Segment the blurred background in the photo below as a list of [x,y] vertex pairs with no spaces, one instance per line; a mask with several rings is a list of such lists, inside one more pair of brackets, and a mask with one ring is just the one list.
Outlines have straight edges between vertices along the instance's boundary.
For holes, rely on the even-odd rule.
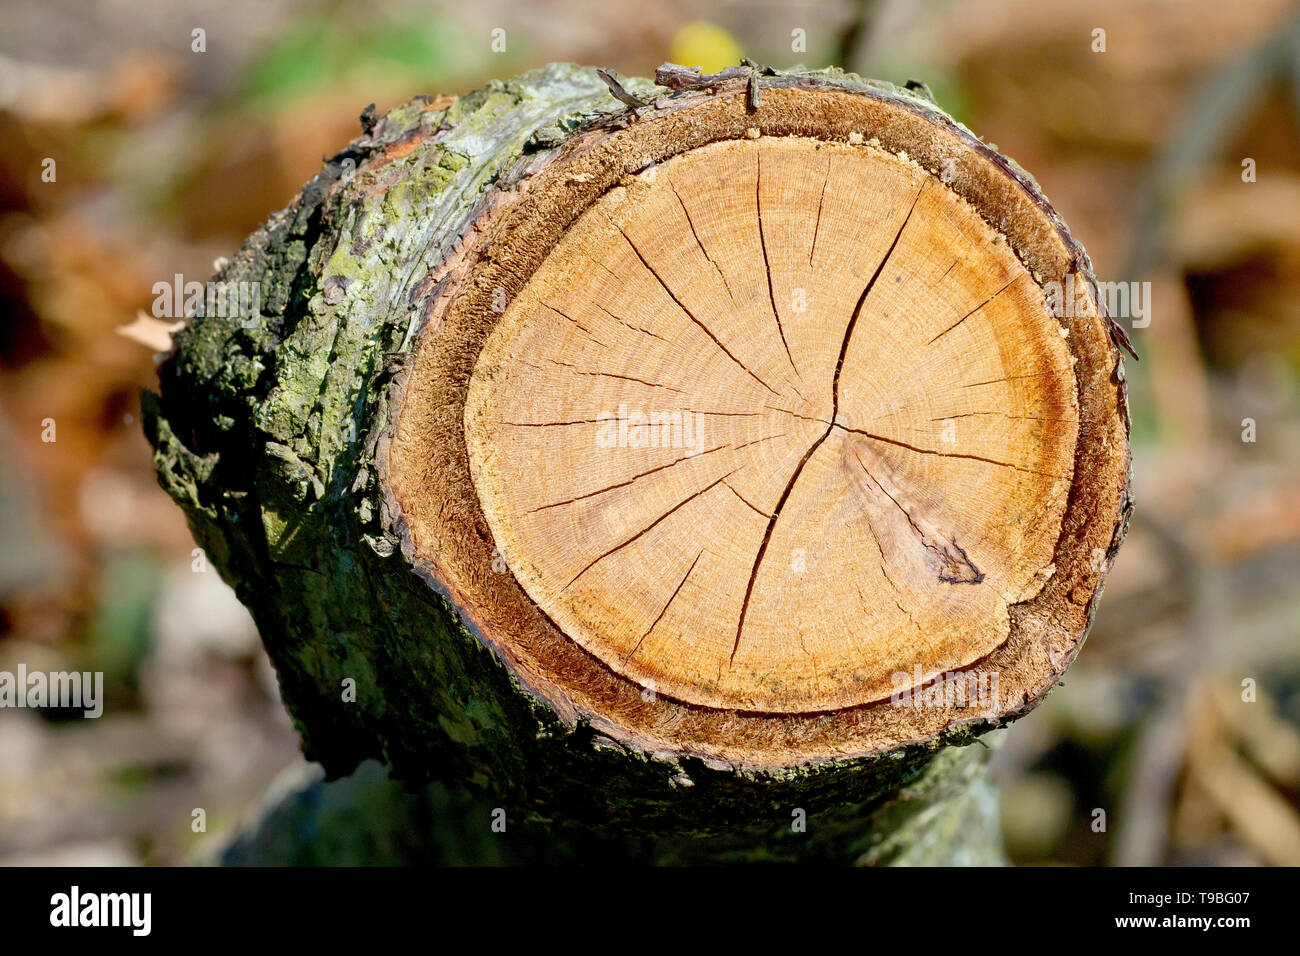
[[[302,758],[252,621],[212,569],[197,563],[181,513],[157,487],[139,421],[139,389],[154,386],[155,350],[118,331],[152,309],[154,282],[202,278],[359,130],[358,113],[373,100],[381,113],[417,94],[459,93],[553,60],[569,60],[645,76],[666,59],[714,71],[747,56],[774,67],[836,65],[890,81],[925,80],[942,106],[1033,173],[1089,252],[1102,279],[1151,282],[1150,324],[1132,334],[1143,361],[1128,363],[1138,509],[1085,650],[1047,702],[1012,728],[995,757],[1007,851],[1017,864],[1300,864],[1300,11],[1283,0],[1098,0],[703,2],[699,0],[478,0],[474,4],[375,0],[5,0],[0,35],[0,630],[0,669],[104,671],[106,708],[98,721],[42,710],[0,709],[0,864],[173,864],[239,857],[240,837],[280,795],[347,807],[349,782],[322,787]],[[504,29],[505,50],[493,51],[493,29]]]

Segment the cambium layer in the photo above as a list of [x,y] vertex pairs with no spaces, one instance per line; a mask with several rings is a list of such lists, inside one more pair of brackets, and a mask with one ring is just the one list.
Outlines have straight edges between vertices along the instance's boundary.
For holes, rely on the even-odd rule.
[[[469,779],[540,815],[663,832],[749,825],[780,805],[863,807],[924,774],[931,754],[1032,708],[1077,654],[1130,509],[1123,364],[1093,295],[1059,319],[1048,310],[1043,285],[1074,275],[1086,296],[1093,280],[1086,257],[1027,175],[918,95],[838,73],[748,75],[671,93],[642,81],[629,87],[649,104],[633,111],[614,100],[593,71],[555,66],[457,100],[415,100],[339,155],[230,262],[221,278],[263,284],[259,320],[195,319],[180,335],[147,418],[162,483],[186,509],[197,537],[255,614],[310,755],[336,774],[378,755],[407,775]],[[908,697],[942,676],[985,689],[979,700]],[[357,680],[356,703],[339,699],[347,677]]]

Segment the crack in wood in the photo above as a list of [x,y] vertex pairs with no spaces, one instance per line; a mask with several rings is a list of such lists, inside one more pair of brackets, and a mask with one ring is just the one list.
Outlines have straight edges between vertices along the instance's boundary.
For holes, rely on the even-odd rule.
[[591,339],[599,345],[605,348],[609,348],[609,346],[594,335],[590,330],[574,317],[570,316],[561,310],[548,303],[542,303],[543,307],[546,308],[572,323]]
[[692,217],[673,181],[669,177],[668,182],[670,188],[677,200],[685,216],[693,237],[704,256],[717,273],[733,304],[737,303],[725,275],[704,244],[697,231]]
[[1047,418],[1035,416],[1015,415],[999,411],[983,411],[954,414],[929,418],[930,422],[941,422],[961,418],[991,415],[996,415],[1012,420],[1021,420],[1053,423],[1078,424],[1078,419]]
[[829,179],[831,163],[831,158],[828,154],[826,161],[826,170],[819,200],[813,238],[810,246],[808,258],[809,268],[815,270],[814,258],[820,231],[825,195]]
[[[908,508],[877,479],[858,454],[856,449],[851,449],[853,458],[872,482],[901,512],[916,535],[929,558],[927,562],[935,572],[940,582],[954,584],[980,584],[985,577],[956,542],[955,537],[945,538],[929,520],[914,515],[915,506]],[[886,578],[893,583],[886,572]]]
[[770,303],[781,341],[789,363],[797,378],[802,381],[802,376],[794,362],[784,331],[775,297],[775,292],[763,221],[761,197],[762,183],[762,156],[760,148],[756,153],[756,181],[755,194],[756,216],[767,281]]
[[[641,332],[667,344],[671,344],[667,339],[643,327],[635,325],[612,312],[603,305],[597,302],[592,302],[595,306],[616,321],[635,332]],[[600,265],[613,275],[612,271],[608,270],[603,264]]]
[[682,462],[700,459],[713,452],[731,447],[730,442],[700,452],[686,455],[667,463],[637,474],[628,479],[615,484],[560,501],[530,509],[525,513],[532,514],[588,499],[632,484],[639,479],[664,471]]
[[565,591],[589,570],[602,560],[630,545],[650,531],[688,503],[702,496],[740,469],[734,469],[675,505],[649,525],[628,539],[598,556],[575,575],[560,591]]
[[723,483],[726,488],[731,491],[746,505],[764,518],[769,518],[772,516],[769,513],[764,511],[753,504],[728,482],[724,481]]
[[624,658],[625,663],[633,657],[643,642],[647,638],[662,619],[697,565],[705,550],[702,548],[696,557],[658,615],[630,652]]
[[[552,422],[521,422],[493,419],[494,424],[516,427],[550,427],[592,424],[600,424],[619,421],[616,415],[609,415],[601,418],[572,420]],[[741,417],[764,417],[762,412],[753,412],[703,411],[691,408],[672,409],[672,411],[704,416]]]
[[774,389],[755,373],[746,366],[728,349],[707,326],[696,317],[677,296],[662,277],[649,262],[629,236],[623,231],[622,227],[610,220],[643,265],[654,277],[669,296],[695,325],[700,328],[721,351],[748,375],[773,395],[781,398],[781,394]]
[[773,511],[753,565],[740,612],[735,639],[729,662],[734,665],[734,660],[739,647],[750,601],[759,571],[783,507],[808,461],[829,436],[835,426],[834,421],[838,414],[839,380],[845,356],[858,318],[871,291],[893,253],[928,183],[927,179],[922,184],[913,200],[908,212],[879,264],[867,283],[846,326],[832,382],[832,410],[831,421],[826,430],[810,447],[795,469]]
[[912,451],[916,453],[958,459],[971,460],[1013,469],[1024,473],[1051,478],[1062,478],[1066,476],[1040,471],[1011,463],[976,455],[952,452],[943,452],[919,447],[911,444],[842,425],[837,425],[845,431],[877,441]]
[[[551,358],[546,359],[552,364],[572,370],[576,374],[595,377],[605,377],[634,382],[648,386],[667,390],[682,394],[687,394],[683,389],[630,376],[614,373],[590,371],[581,369],[571,363],[567,363]],[[537,364],[520,360],[523,365],[539,370],[543,370]]]
[[954,330],[973,315],[983,309],[1002,294],[1018,279],[1026,277],[1028,273],[1021,273],[1009,281],[998,290],[960,318],[950,326],[933,337],[926,345],[932,345],[945,335]]
[[970,388],[1013,381],[1045,376],[1053,374],[1051,371],[1041,371],[1043,372],[1028,373],[1021,375],[1016,375],[990,380],[964,384],[960,387],[966,388]]

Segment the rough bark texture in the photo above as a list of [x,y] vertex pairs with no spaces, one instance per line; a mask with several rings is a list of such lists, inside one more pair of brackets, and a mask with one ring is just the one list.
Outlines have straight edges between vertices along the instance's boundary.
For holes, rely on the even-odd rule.
[[779,862],[902,866],[1003,865],[995,792],[983,773],[987,752],[978,746],[944,750],[908,785],[882,801],[849,804],[806,816],[805,827],[795,828],[795,808],[777,807],[767,818],[715,836],[611,832],[559,819],[544,821],[493,816],[496,807],[486,794],[441,781],[414,789],[390,778],[382,765],[366,760],[352,776],[327,782],[317,774],[296,774],[277,783],[264,810],[216,853],[215,862],[234,866],[441,865],[699,865]]
[[[210,316],[190,321],[161,370],[160,396],[145,395],[145,423],[161,485],[184,508],[196,540],[254,615],[309,758],[324,765],[328,778],[344,777],[369,757],[384,762],[401,778],[465,786],[514,820],[552,824],[551,859],[597,838],[621,857],[669,862],[705,859],[790,858],[872,862],[997,862],[992,797],[980,777],[985,747],[967,745],[990,724],[957,724],[933,739],[881,754],[775,769],[731,766],[689,755],[649,752],[614,738],[588,720],[563,716],[528,686],[413,566],[379,480],[376,453],[391,423],[405,365],[440,286],[434,277],[467,232],[499,196],[583,129],[633,120],[592,69],[555,65],[455,100],[420,98],[390,113],[327,163],[287,208],[273,215],[216,277],[226,283],[259,282],[262,314],[250,319]],[[936,109],[912,92],[834,72],[764,78],[769,83],[827,83]],[[645,100],[664,92],[644,80],[626,86]],[[795,807],[809,814],[807,834],[790,833]],[[356,701],[343,700],[347,679],[355,680]]]

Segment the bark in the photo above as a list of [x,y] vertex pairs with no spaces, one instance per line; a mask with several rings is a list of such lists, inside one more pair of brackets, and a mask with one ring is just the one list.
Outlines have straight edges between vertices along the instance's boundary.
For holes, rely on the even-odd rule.
[[[994,800],[982,775],[985,750],[974,738],[1036,703],[988,721],[954,722],[937,734],[881,752],[783,767],[757,766],[644,747],[590,716],[569,711],[525,679],[416,560],[381,479],[383,446],[392,429],[409,361],[464,238],[524,178],[554,160],[578,133],[633,123],[638,112],[617,101],[593,69],[554,65],[455,100],[419,98],[393,111],[327,163],[287,208],[273,215],[217,275],[218,282],[260,284],[260,315],[193,318],[176,337],[174,351],[160,368],[160,394],[145,394],[145,424],[161,485],[184,509],[195,539],[255,617],[309,759],[321,762],[329,779],[344,777],[371,758],[416,784],[439,780],[470,807],[502,807],[513,824],[545,835],[525,853],[561,860],[603,847],[607,857],[664,862],[765,858],[884,863],[999,862]],[[771,85],[819,84],[897,100],[941,117],[934,106],[912,92],[834,72],[763,77]],[[445,810],[401,817],[430,823],[431,857],[458,815]],[[665,91],[639,79],[624,84],[629,94],[647,103]],[[1119,545],[1129,508],[1125,487],[1107,558]],[[795,809],[807,811],[807,833],[790,830]],[[709,96],[688,89],[671,96]],[[1092,274],[1080,249],[1080,271]]]
[[852,803],[810,815],[798,826],[792,809],[714,836],[611,832],[555,818],[545,821],[493,816],[497,808],[489,794],[454,784],[438,782],[413,788],[391,778],[381,764],[367,760],[350,777],[326,782],[319,774],[297,773],[274,789],[280,795],[218,851],[214,861],[226,866],[451,865],[705,865],[759,863],[806,863],[908,866],[1005,865],[998,826],[997,796],[984,772],[986,751],[978,747],[945,749],[908,785],[881,802]]

